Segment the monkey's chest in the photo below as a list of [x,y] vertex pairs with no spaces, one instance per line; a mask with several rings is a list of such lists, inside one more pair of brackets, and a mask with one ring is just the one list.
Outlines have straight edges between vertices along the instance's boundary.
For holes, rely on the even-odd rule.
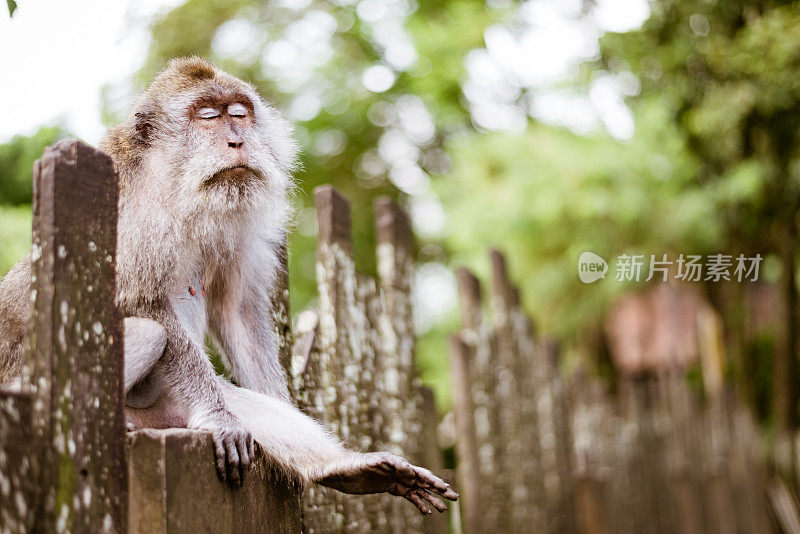
[[179,284],[169,298],[173,308],[180,321],[198,343],[204,343],[207,321],[207,304],[205,286],[200,277],[196,277]]

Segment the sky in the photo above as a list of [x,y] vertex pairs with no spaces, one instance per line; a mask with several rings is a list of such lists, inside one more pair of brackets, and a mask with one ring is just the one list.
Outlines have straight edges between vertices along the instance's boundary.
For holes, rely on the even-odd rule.
[[0,85],[0,101],[7,103],[0,108],[0,143],[17,134],[30,134],[43,125],[62,120],[71,132],[91,143],[97,143],[105,130],[100,119],[100,91],[105,84],[123,85],[143,62],[148,42],[145,20],[154,13],[178,4],[179,0],[139,0],[132,2],[109,0],[18,0],[18,9],[10,19],[3,2],[0,19],[0,72],[6,73]]

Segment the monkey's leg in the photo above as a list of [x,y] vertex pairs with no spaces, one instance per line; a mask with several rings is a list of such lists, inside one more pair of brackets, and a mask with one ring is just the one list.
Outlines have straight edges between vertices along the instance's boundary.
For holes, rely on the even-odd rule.
[[270,457],[306,482],[314,482],[351,494],[388,493],[406,498],[417,506],[422,513],[431,513],[431,507],[444,512],[447,508],[440,496],[454,501],[459,497],[448,485],[428,470],[411,464],[403,458],[386,452],[362,453],[347,450],[322,426],[286,401],[236,386],[220,378],[226,406],[252,432],[255,439]]
[[124,320],[125,333],[124,342],[125,367],[124,378],[124,389],[126,396],[125,405],[135,408],[146,408],[153,405],[163,388],[159,379],[151,373],[156,363],[163,354],[167,343],[167,334],[162,325],[150,319],[135,317],[129,317]]

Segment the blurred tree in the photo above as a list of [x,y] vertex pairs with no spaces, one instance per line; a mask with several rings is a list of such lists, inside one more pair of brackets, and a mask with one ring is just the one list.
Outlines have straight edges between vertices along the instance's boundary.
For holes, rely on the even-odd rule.
[[8,271],[15,264],[26,254],[30,251],[31,239],[32,217],[30,206],[26,205],[16,206],[0,205],[0,277],[4,276]]
[[776,423],[781,430],[797,428],[800,381],[798,374],[797,260],[798,228],[797,212],[800,207],[800,153],[798,141],[800,122],[800,88],[796,81],[800,75],[800,5],[794,2],[760,1],[708,2],[701,0],[664,0],[651,3],[652,15],[640,30],[622,34],[606,34],[601,41],[602,53],[601,66],[613,72],[631,70],[643,83],[639,100],[659,96],[671,111],[669,118],[687,137],[689,148],[701,162],[696,182],[718,191],[718,215],[726,232],[721,245],[731,252],[771,252],[780,257],[783,268],[781,285],[785,320],[778,343],[774,367],[773,408]]
[[[637,135],[627,144],[605,135],[580,136],[550,127],[535,124],[523,134],[494,133],[465,137],[451,144],[454,170],[438,185],[448,211],[447,242],[455,260],[471,266],[483,265],[485,278],[489,277],[485,246],[490,242],[507,252],[513,277],[521,282],[524,302],[531,303],[531,311],[542,331],[568,342],[579,355],[595,362],[604,311],[612,299],[632,287],[614,280],[614,260],[619,254],[668,253],[705,253],[713,249],[722,231],[708,192],[693,179],[697,161],[687,152],[685,138],[667,119],[665,108],[654,99],[647,105],[642,105],[636,118]],[[579,255],[588,250],[610,262],[606,279],[586,285],[575,276]]]
[[7,142],[0,145],[0,204],[9,204],[13,205],[28,204],[32,203],[32,170],[34,162],[39,158],[46,147],[60,139],[68,137],[67,133],[61,128],[57,126],[41,127],[37,132],[30,136],[18,135]]
[[34,162],[39,158],[46,147],[59,140],[70,136],[60,126],[48,126],[41,128],[31,136],[19,135],[0,145],[0,276],[4,275],[30,249],[31,233],[32,172]]

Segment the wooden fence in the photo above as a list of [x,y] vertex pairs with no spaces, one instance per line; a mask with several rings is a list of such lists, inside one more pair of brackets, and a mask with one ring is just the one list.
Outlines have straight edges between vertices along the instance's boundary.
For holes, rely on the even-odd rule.
[[[493,251],[492,315],[486,320],[479,281],[465,269],[458,272],[463,330],[451,340],[458,487],[463,504],[452,506],[456,513],[421,517],[411,504],[392,496],[350,496],[316,486],[301,494],[260,456],[242,488],[234,488],[217,479],[209,434],[182,429],[125,431],[122,392],[122,317],[114,302],[118,183],[108,156],[72,140],[49,148],[35,167],[31,297],[32,313],[25,340],[30,356],[21,391],[0,390],[0,532],[192,532],[390,532],[394,533],[569,532],[739,532],[800,531],[800,521],[790,492],[766,473],[753,420],[722,386],[709,391],[701,404],[678,372],[624,378],[615,397],[599,383],[560,375],[557,347],[540,339],[520,306],[519,293],[508,278],[503,255]],[[441,473],[442,459],[436,440],[437,417],[432,391],[420,385],[415,373],[411,294],[414,243],[407,215],[387,198],[375,203],[378,279],[355,271],[348,202],[329,186],[314,191],[319,233],[317,270],[319,305],[300,314],[292,335],[286,279],[274,299],[274,314],[282,342],[281,356],[297,406],[330,427],[352,448],[363,451],[390,450]]]
[[[413,321],[410,284],[413,272],[413,241],[408,216],[390,199],[378,199],[374,206],[377,242],[377,280],[356,271],[353,255],[350,210],[347,200],[329,186],[317,188],[314,197],[318,226],[317,278],[319,297],[319,309],[303,311],[298,317],[292,362],[293,389],[300,408],[333,430],[353,449],[364,451],[388,450],[441,473],[441,456],[435,440],[437,418],[431,390],[420,386],[415,374]],[[308,489],[303,498],[304,525],[308,532],[389,532],[398,533],[415,532],[448,533],[448,516],[437,514],[423,518],[412,506],[389,495],[361,497],[345,495],[316,485]]]
[[[31,362],[25,367],[22,391],[0,390],[0,533],[48,532],[237,533],[248,532],[448,532],[447,516],[421,517],[410,503],[391,496],[356,497],[313,486],[302,495],[260,456],[241,489],[220,482],[215,472],[210,434],[182,429],[125,431],[123,408],[123,320],[114,300],[118,183],[110,157],[80,142],[68,140],[48,148],[34,170],[34,209],[31,295],[33,313],[25,335]],[[431,392],[420,386],[415,376],[410,287],[413,242],[407,216],[386,198],[375,203],[378,244],[378,281],[356,272],[353,261],[348,201],[327,186],[314,192],[319,224],[319,309],[300,314],[295,343],[291,333],[286,282],[272,301],[282,343],[280,356],[292,379],[291,387],[301,408],[330,426],[351,448],[367,451],[387,449],[439,470],[442,461],[435,443],[436,416]]]
[[464,531],[470,534],[492,531],[506,532],[665,533],[798,532],[797,509],[785,486],[774,478],[768,484],[759,435],[751,416],[722,385],[707,390],[703,404],[690,390],[683,372],[675,370],[656,375],[622,376],[618,394],[611,396],[599,381],[586,382],[578,373],[565,382],[558,368],[558,348],[537,337],[519,302],[519,293],[508,278],[504,257],[496,251],[491,252],[493,286],[490,320],[485,319],[479,281],[464,268],[457,273],[463,330],[451,339],[451,362],[456,430],[457,474],[462,503]]

